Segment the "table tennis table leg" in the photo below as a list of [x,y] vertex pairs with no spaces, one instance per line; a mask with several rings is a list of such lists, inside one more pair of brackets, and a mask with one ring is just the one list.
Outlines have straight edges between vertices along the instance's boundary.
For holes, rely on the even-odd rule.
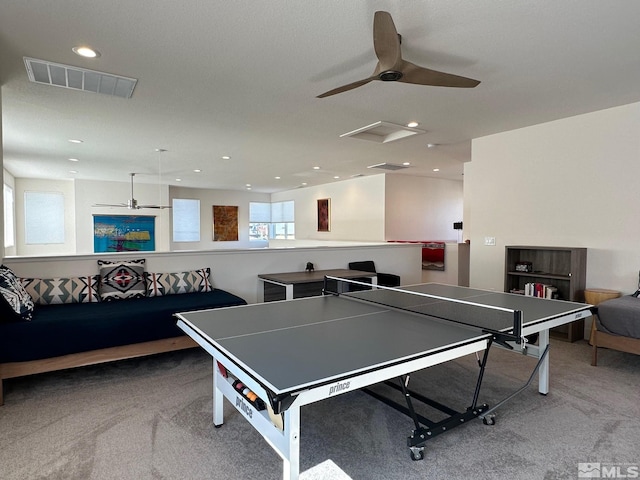
[[212,357],[213,365],[213,423],[216,428],[220,427],[224,423],[223,416],[223,401],[224,397],[222,391],[218,389],[218,383],[222,378],[219,371],[218,363],[216,359]]
[[[549,355],[547,354],[543,360],[540,366],[539,371],[539,393],[546,395],[549,391]],[[549,344],[549,331],[550,330],[546,329],[539,332],[538,344],[540,353],[544,351]]]
[[293,406],[284,411],[284,416],[286,451],[281,453],[283,461],[283,480],[299,480],[300,460],[299,435],[300,429],[300,406]]

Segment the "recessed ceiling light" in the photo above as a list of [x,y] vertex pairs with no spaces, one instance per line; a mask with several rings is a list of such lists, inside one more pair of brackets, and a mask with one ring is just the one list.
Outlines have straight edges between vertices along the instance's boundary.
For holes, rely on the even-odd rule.
[[183,180],[180,178],[176,178],[175,180],[176,182],[180,182]]
[[302,185],[303,186],[307,186],[307,182],[302,182],[301,186]]
[[223,160],[228,160],[232,157],[226,155],[221,157]]
[[335,179],[339,179],[341,177],[337,176],[332,177]]
[[83,141],[78,139],[69,139],[68,141],[71,143],[78,144],[83,143]]
[[163,148],[155,148],[154,151],[160,153],[167,152],[167,150]]
[[409,166],[411,165],[410,162],[403,162],[402,166],[403,165],[405,166]]
[[200,173],[203,171],[200,169],[194,169],[193,171],[196,173]]
[[314,166],[313,168],[314,170],[318,170],[321,168],[318,166]]
[[80,161],[76,158],[69,158],[68,160],[72,162],[77,162]]
[[433,148],[437,146],[437,144],[434,144],[431,143],[427,144],[428,149],[429,148]]
[[75,170],[70,170],[69,173],[73,174],[77,174],[78,172]]
[[277,177],[273,177],[278,180],[282,178],[279,176],[275,176]]
[[438,172],[441,170],[438,168],[434,168],[433,170],[434,172]]
[[94,58],[99,57],[102,55],[98,51],[89,47],[85,46],[77,46],[72,48],[72,51],[78,55],[83,57],[90,58]]
[[248,185],[247,190],[250,190],[253,189],[249,186]]
[[407,123],[407,127],[412,128],[414,128],[418,126],[419,124],[418,122],[414,121]]

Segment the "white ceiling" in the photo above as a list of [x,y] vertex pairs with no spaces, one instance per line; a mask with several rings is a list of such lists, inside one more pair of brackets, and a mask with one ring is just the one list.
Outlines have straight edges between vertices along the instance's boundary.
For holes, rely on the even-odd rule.
[[[470,160],[470,139],[640,100],[640,3],[636,0],[551,0],[529,1],[470,0],[305,1],[209,0],[23,0],[0,2],[0,56],[4,165],[15,177],[97,179],[128,182],[128,172],[140,172],[135,181],[157,182],[160,169],[163,183],[204,188],[245,189],[249,183],[256,192],[271,192],[349,179],[352,175],[382,173],[366,166],[386,162],[411,162],[411,168],[393,174],[433,176],[462,179],[462,164]],[[482,81],[474,90],[377,82],[321,100],[315,97],[328,90],[370,76],[376,64],[371,35],[374,11],[389,11],[402,38],[403,58],[422,66]],[[26,56],[139,79],[131,100],[29,83],[22,57]],[[428,133],[384,144],[339,136],[378,121],[403,124],[414,119]],[[80,58],[70,50],[80,44],[89,44],[103,54],[97,59]],[[79,146],[67,142],[71,137],[84,140]],[[168,150],[160,156],[155,148]]]

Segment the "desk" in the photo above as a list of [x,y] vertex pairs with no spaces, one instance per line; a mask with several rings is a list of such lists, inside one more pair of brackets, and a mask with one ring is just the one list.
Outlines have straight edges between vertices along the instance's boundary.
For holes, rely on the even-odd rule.
[[289,300],[296,298],[301,298],[321,295],[324,283],[325,276],[330,276],[348,279],[366,278],[370,278],[372,285],[377,285],[377,277],[376,273],[356,270],[344,269],[332,269],[330,270],[321,270],[313,271],[261,274],[257,276],[264,284],[264,301]]

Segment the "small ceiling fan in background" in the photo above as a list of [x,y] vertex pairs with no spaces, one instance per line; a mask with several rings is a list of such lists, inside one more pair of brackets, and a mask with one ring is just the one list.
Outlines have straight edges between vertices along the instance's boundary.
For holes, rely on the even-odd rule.
[[378,63],[372,75],[365,79],[336,88],[317,96],[317,98],[323,98],[357,88],[375,80],[385,81],[389,82],[394,81],[422,85],[465,88],[472,88],[478,85],[481,81],[424,68],[402,59],[401,44],[401,37],[397,32],[391,15],[384,11],[377,11],[374,16],[373,33],[374,49],[378,59]]
[[170,209],[172,206],[156,205],[139,205],[137,200],[134,197],[134,178],[137,173],[130,173],[131,181],[131,196],[127,203],[111,204],[96,204],[92,206],[97,207],[121,207],[131,209]]

